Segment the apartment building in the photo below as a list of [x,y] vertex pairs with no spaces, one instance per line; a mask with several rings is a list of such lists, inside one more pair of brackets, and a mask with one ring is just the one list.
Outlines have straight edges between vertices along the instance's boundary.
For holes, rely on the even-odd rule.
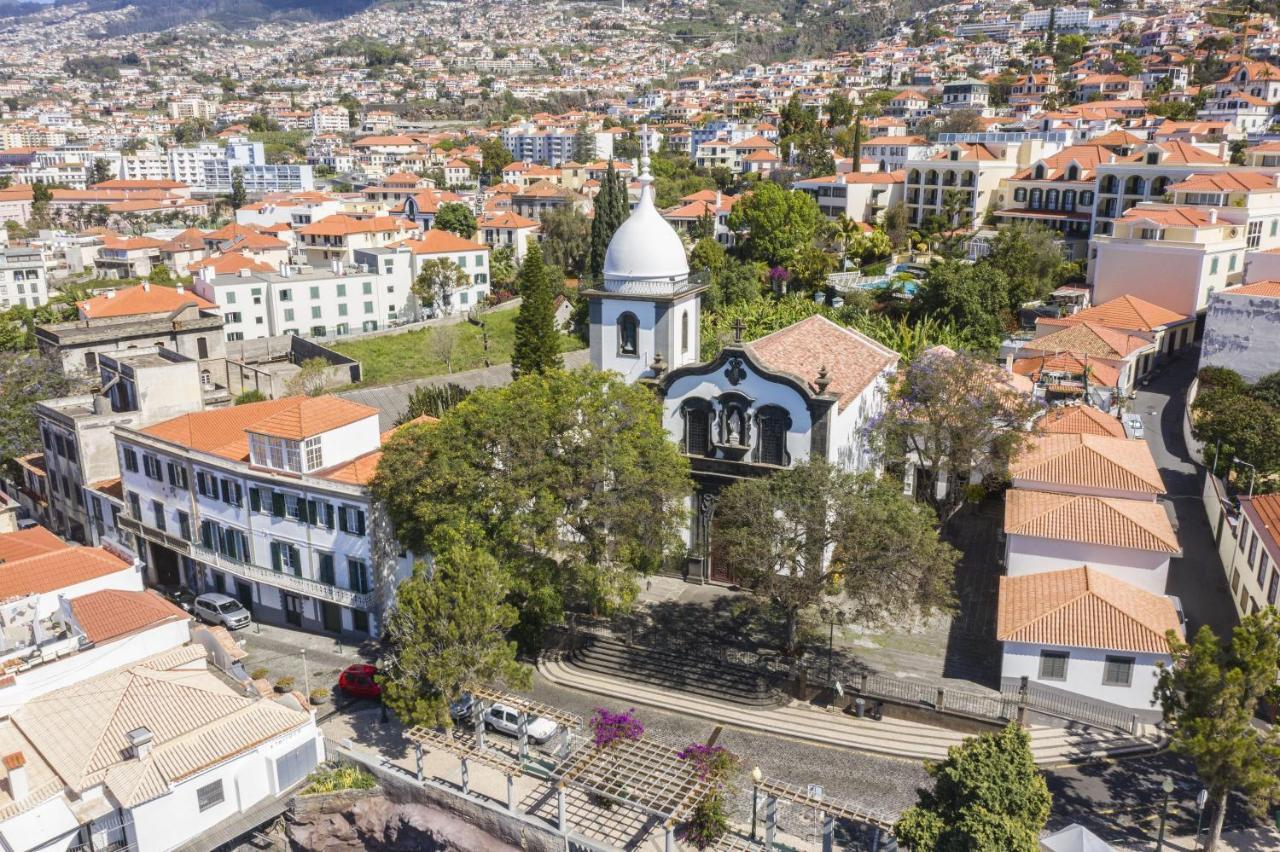
[[61,536],[83,543],[94,541],[91,509],[86,503],[84,487],[119,476],[111,429],[118,425],[139,426],[205,407],[198,362],[158,347],[149,347],[96,356],[101,391],[41,401],[35,406],[35,417],[43,447],[42,467],[47,478],[47,525]]
[[1240,208],[1195,207],[1143,202],[1112,222],[1112,234],[1095,236],[1091,242],[1089,274],[1096,300],[1105,301],[1124,295],[1133,295],[1174,312],[1191,316],[1206,310],[1211,293],[1243,283],[1247,212]]
[[832,219],[844,216],[856,222],[875,223],[882,212],[889,207],[902,201],[905,196],[905,173],[900,171],[867,173],[855,172],[798,180],[792,184],[792,189],[802,191],[814,198],[824,215]]
[[393,540],[388,522],[373,502],[368,487],[382,452],[377,410],[336,397],[290,397],[181,416],[143,428],[116,428],[126,514],[119,523],[146,542],[144,557],[152,582],[179,584],[195,591],[219,591],[238,598],[258,620],[336,634],[380,635],[385,608],[393,601],[396,582],[411,571],[412,560]]
[[1239,168],[1231,168],[1192,175],[1168,188],[1173,204],[1207,207],[1231,208],[1234,217],[1237,211],[1244,211],[1243,223],[1246,240],[1246,250],[1250,252],[1265,252],[1280,247],[1280,170],[1266,172]]
[[193,283],[194,290],[221,310],[226,341],[238,341],[289,334],[318,338],[341,337],[356,331],[372,331],[417,317],[417,308],[409,289],[412,281],[409,259],[393,251],[352,249],[352,262],[337,261],[317,266],[299,266],[281,263],[274,272],[245,267],[232,274],[218,275],[212,267],[203,268]]
[[478,222],[477,236],[489,249],[508,248],[512,250],[514,259],[518,262],[524,259],[530,240],[535,237],[538,227],[537,222],[509,211],[502,211],[489,215]]
[[1020,143],[954,143],[937,155],[926,159],[911,159],[906,162],[905,200],[910,224],[920,226],[931,216],[941,215],[950,197],[959,200],[951,227],[967,229],[977,226],[1000,197],[1001,182],[1029,164],[1030,159],[1042,152],[1041,143],[1037,140]]
[[1111,234],[1114,220],[1139,203],[1147,201],[1160,201],[1171,186],[1193,175],[1228,167],[1226,145],[1218,146],[1214,153],[1185,141],[1172,140],[1164,143],[1149,143],[1128,147],[1117,147],[1117,153],[1098,164],[1096,171],[1095,203],[1093,213],[1093,235]]
[[[453,289],[443,295],[443,301],[437,308],[447,314],[456,310],[465,311],[483,305],[491,289],[489,258],[490,247],[440,229],[430,229],[419,239],[408,239],[387,247],[395,249],[395,263],[408,265],[408,280],[414,280],[425,262],[431,260],[442,260],[456,264],[466,275],[469,285]],[[382,263],[387,264],[392,256],[388,253],[383,255]]]
[[401,218],[385,215],[357,218],[343,214],[335,214],[313,222],[297,230],[297,247],[312,266],[327,266],[336,261],[346,264],[355,263],[354,251],[382,247],[396,241],[415,236],[418,230],[414,224]]
[[36,248],[12,247],[0,251],[0,311],[19,305],[33,309],[48,302],[48,265],[42,251]]
[[980,115],[989,115],[989,85],[981,81],[969,78],[944,83],[940,109],[944,111],[953,111],[964,110],[976,112]]
[[[921,160],[926,159],[937,153],[943,147],[930,142],[923,137],[915,136],[876,137],[862,142],[861,158],[864,163],[869,161],[876,163],[876,170],[882,172],[901,171],[909,160]],[[851,169],[855,172],[861,171],[861,163]]]

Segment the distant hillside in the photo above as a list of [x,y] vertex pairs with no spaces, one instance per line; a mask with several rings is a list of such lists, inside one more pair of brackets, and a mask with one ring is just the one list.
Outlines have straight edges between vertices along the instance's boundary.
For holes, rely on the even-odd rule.
[[[379,0],[203,0],[181,3],[170,0],[88,0],[90,12],[110,11],[133,7],[133,11],[128,20],[113,24],[103,35],[115,36],[133,33],[161,31],[196,20],[205,19],[231,29],[235,29],[277,19],[286,19],[297,21],[338,19],[362,11]],[[32,3],[0,3],[0,14],[13,14],[43,8]],[[61,5],[73,3],[80,0],[54,0]]]

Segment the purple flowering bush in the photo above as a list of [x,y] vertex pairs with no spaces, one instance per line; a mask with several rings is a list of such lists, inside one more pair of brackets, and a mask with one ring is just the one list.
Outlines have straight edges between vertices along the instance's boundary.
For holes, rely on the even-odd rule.
[[614,712],[602,707],[596,707],[589,722],[593,735],[593,744],[598,749],[604,749],[624,740],[637,740],[644,734],[644,726],[635,715],[635,708],[620,712]]
[[724,803],[725,793],[742,760],[737,755],[720,746],[710,746],[695,742],[677,754],[679,758],[689,763],[701,779],[712,782],[709,791],[698,803],[684,829],[685,839],[701,850],[715,845],[728,830],[729,826]]

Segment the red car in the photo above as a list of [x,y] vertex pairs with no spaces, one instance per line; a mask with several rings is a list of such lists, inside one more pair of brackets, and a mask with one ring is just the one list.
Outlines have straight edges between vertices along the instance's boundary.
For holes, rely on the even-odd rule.
[[377,673],[377,667],[367,664],[353,664],[345,669],[339,677],[338,686],[340,690],[353,697],[379,699],[383,688],[375,682],[374,678]]

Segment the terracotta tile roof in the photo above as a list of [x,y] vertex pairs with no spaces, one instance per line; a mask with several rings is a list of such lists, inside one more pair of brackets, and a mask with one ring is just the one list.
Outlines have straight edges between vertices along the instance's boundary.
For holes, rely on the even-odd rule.
[[1269,280],[1225,289],[1218,292],[1218,295],[1241,296],[1280,297],[1280,280]]
[[410,249],[415,255],[481,251],[489,251],[489,246],[464,238],[453,233],[442,229],[432,228],[425,233],[421,239],[406,239],[392,243],[387,247],[405,247]]
[[[1098,140],[1092,140],[1087,144],[1070,146],[1037,162],[1045,167],[1045,176],[1039,180],[1066,181],[1067,170],[1073,163],[1079,166],[1080,172],[1075,182],[1092,183],[1095,169],[1098,164],[1108,162],[1114,153]],[[1013,180],[1033,180],[1035,165],[1014,174]]]
[[1110,148],[1115,147],[1129,147],[1143,144],[1145,140],[1124,130],[1116,129],[1102,135],[1089,140],[1088,145],[1102,146]]
[[[252,749],[263,742],[299,728],[310,720],[310,714],[269,699],[243,697],[206,670],[192,669],[190,664],[205,657],[201,647],[183,646],[138,664],[100,675],[32,699],[11,717],[14,725],[67,788],[77,794],[103,784],[114,799],[129,808],[157,798],[188,777]],[[128,756],[128,731],[145,726],[153,735],[152,749],[142,760]]]
[[202,308],[212,308],[215,304],[186,289],[179,292],[178,288],[147,284],[139,284],[134,287],[127,287],[76,303],[82,315],[94,320],[109,316],[133,316],[142,313],[169,313],[189,303]]
[[91,185],[90,189],[121,189],[126,190],[149,189],[159,189],[163,190],[187,188],[187,184],[178,181],[168,180],[118,179],[112,179]]
[[1223,160],[1219,157],[1209,153],[1188,142],[1177,140],[1171,140],[1159,143],[1158,147],[1164,150],[1166,154],[1161,160],[1161,165],[1184,164],[1224,164]]
[[1189,317],[1131,295],[1124,295],[1080,311],[1073,315],[1057,318],[1049,318],[1039,321],[1045,325],[1071,325],[1085,322],[1120,330],[1151,332],[1158,329],[1190,321]]
[[220,255],[191,262],[187,266],[188,271],[196,271],[206,268],[212,269],[214,275],[237,275],[242,269],[247,269],[252,272],[265,273],[274,272],[276,268],[269,264],[246,256],[238,252],[230,252]]
[[205,246],[205,232],[195,228],[189,228],[174,236],[162,246],[161,250],[170,252],[203,250]]
[[124,237],[108,234],[103,237],[103,247],[108,249],[130,251],[162,248],[166,244],[162,241],[145,237]]
[[13,562],[34,556],[72,547],[45,527],[37,526],[0,535],[0,564]]
[[503,211],[482,220],[478,223],[478,227],[499,228],[533,228],[538,226],[539,222],[519,215],[511,211]]
[[366,485],[373,479],[384,451],[380,449],[375,451],[362,455],[350,461],[326,470],[315,472],[315,476],[333,481],[359,485]]
[[1086,320],[1025,342],[1023,351],[1050,352],[1062,352],[1099,358],[1122,359],[1135,352],[1153,345],[1150,339]]
[[762,363],[772,369],[791,374],[805,381],[813,391],[817,392],[816,379],[821,368],[826,366],[831,381],[827,392],[837,396],[841,409],[858,395],[884,371],[899,360],[898,354],[855,330],[843,327],[820,315],[814,315],[748,344],[747,349]]
[[1181,550],[1164,507],[1157,502],[1067,494],[1013,488],[1006,492],[1004,527],[1005,533],[1122,548],[1180,554]]
[[1087,369],[1091,383],[1114,388],[1120,380],[1120,369],[1115,364],[1102,359],[1095,358],[1091,360],[1071,353],[1049,353],[1017,358],[1013,361],[1012,368],[1015,374],[1028,377],[1033,382],[1041,380],[1045,373],[1063,373],[1073,377],[1082,382]]
[[1269,494],[1241,498],[1242,504],[1246,505],[1255,512],[1270,535],[1273,542],[1280,543],[1280,494]]
[[1273,175],[1256,171],[1241,169],[1227,169],[1209,173],[1192,175],[1180,182],[1167,187],[1169,191],[1200,191],[1207,190],[1226,191],[1277,190],[1276,179]]
[[259,231],[258,226],[245,225],[232,222],[217,229],[204,234],[204,239],[209,242],[219,242],[228,241],[240,236],[256,235]]
[[347,236],[356,234],[407,230],[410,224],[402,219],[391,216],[377,216],[365,219],[358,219],[342,214],[333,214],[303,227],[299,229],[299,234],[319,236]]
[[102,590],[75,598],[71,602],[73,615],[91,642],[100,643],[131,634],[167,622],[189,620],[193,617],[152,590],[142,591]]
[[378,414],[376,409],[333,396],[309,397],[295,396],[224,408],[191,413],[157,423],[140,430],[144,434],[201,452],[206,452],[232,460],[243,461],[249,459],[248,431],[298,440]]
[[1000,576],[996,638],[1001,641],[1143,653],[1168,654],[1166,634],[1169,629],[1182,636],[1174,606],[1167,598],[1150,593],[1087,566],[1015,577]]
[[1149,207],[1137,206],[1126,210],[1120,218],[1129,221],[1147,221],[1166,226],[1199,228],[1216,226],[1227,227],[1230,223],[1219,218],[1216,222],[1211,221],[1208,212],[1204,209],[1187,206],[1179,206]]
[[1128,437],[1120,420],[1090,405],[1075,404],[1056,407],[1052,409],[1037,421],[1036,428],[1039,432],[1046,434],[1088,434],[1121,438]]
[[1145,441],[1084,434],[1050,434],[1033,436],[1010,466],[1011,477],[1052,486],[1074,486],[1154,495],[1166,493],[1159,470]]
[[0,600],[8,600],[19,596],[42,593],[50,593],[80,583],[129,569],[129,564],[102,548],[80,547],[70,547],[0,564]]

